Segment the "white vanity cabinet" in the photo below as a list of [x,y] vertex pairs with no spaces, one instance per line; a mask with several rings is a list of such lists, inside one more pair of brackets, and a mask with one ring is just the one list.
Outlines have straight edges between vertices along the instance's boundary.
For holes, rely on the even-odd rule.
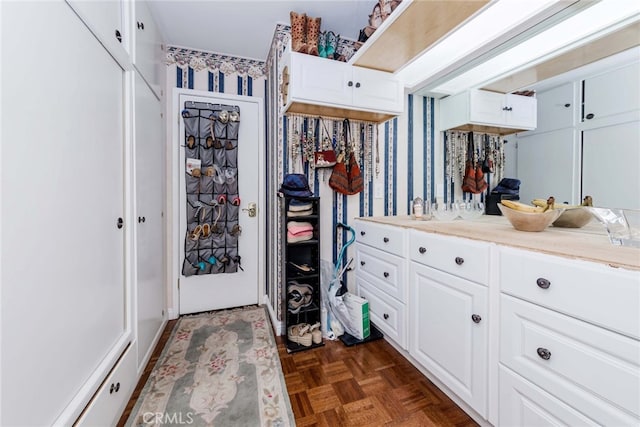
[[487,416],[488,333],[489,327],[487,282],[488,278],[489,245],[463,239],[444,237],[412,230],[409,237],[410,263],[409,275],[410,297],[409,301],[410,325],[409,353],[424,367],[483,417]]
[[640,326],[637,319],[640,308],[640,275],[636,272],[616,269],[603,265],[567,259],[509,248],[500,248],[500,416],[500,425],[524,425],[537,417],[553,420],[564,424],[637,425],[640,421]]
[[401,114],[404,107],[404,89],[402,83],[393,74],[354,66],[339,61],[288,51],[283,56],[283,63],[287,66],[289,75],[288,94],[284,108],[284,112],[319,114],[330,116],[369,120],[380,122]]
[[356,245],[356,272],[357,294],[369,300],[370,319],[385,335],[399,345],[402,349],[407,349],[407,274],[406,259],[404,258],[405,234],[403,230],[397,228],[360,221],[356,221],[355,226],[357,238]]
[[474,89],[455,95],[444,98],[440,101],[440,130],[454,129],[470,131],[481,130],[486,130],[503,134],[513,133],[524,130],[531,130],[536,128],[537,118],[537,103],[536,98],[511,94],[503,94],[478,89]]

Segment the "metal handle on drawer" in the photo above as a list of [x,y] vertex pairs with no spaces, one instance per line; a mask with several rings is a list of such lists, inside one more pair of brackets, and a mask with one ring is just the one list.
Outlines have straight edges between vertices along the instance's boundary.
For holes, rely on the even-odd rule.
[[538,278],[536,282],[539,287],[543,289],[548,289],[550,286],[551,282],[548,280],[544,278]]
[[384,237],[383,239],[384,243],[388,243],[389,242],[389,238],[388,237]]
[[364,231],[362,231],[360,232],[361,236],[363,236],[367,233]]
[[480,323],[482,319],[480,315],[474,314],[471,317],[473,322],[476,323]]
[[541,358],[545,360],[549,360],[551,356],[551,352],[547,349],[540,347],[538,348],[537,349],[537,353]]
[[458,265],[462,265],[464,263],[464,259],[461,257],[456,257],[455,259],[455,263]]
[[422,247],[419,247],[418,251],[420,252],[418,253],[424,254],[426,252],[426,248]]
[[386,279],[387,278],[389,277],[389,273],[388,272],[384,272],[383,275]]
[[360,261],[361,266],[363,266],[367,263],[365,261]]
[[386,321],[389,317],[390,316],[386,313],[385,314],[384,312],[383,317]]

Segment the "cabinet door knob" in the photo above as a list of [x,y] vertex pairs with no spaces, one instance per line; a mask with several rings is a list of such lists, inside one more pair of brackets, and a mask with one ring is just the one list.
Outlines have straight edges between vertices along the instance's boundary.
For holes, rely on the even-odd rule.
[[569,103],[565,103],[564,106],[566,108],[568,108],[572,105]]
[[360,234],[362,236],[363,236],[367,233],[365,231],[361,231]]
[[542,278],[538,278],[536,282],[539,287],[543,289],[547,289],[549,288],[551,283],[548,279]]
[[422,247],[418,247],[420,248],[418,250],[420,254],[424,254],[426,252],[426,248]]
[[110,385],[110,389],[109,393],[112,394],[115,390],[115,386],[113,383]]
[[455,259],[455,263],[458,265],[462,265],[464,263],[464,259],[461,257],[456,257]]
[[117,228],[119,229],[123,228],[124,223],[123,218],[119,217],[117,220]]
[[143,224],[146,220],[146,217],[143,216],[142,219]]
[[589,120],[594,118],[596,116],[592,113],[590,113],[586,115],[585,118]]
[[388,243],[389,242],[389,238],[388,237],[384,237],[383,240],[384,243]]
[[144,23],[142,22],[137,22],[137,28],[143,30],[144,30]]
[[119,30],[116,29],[115,32],[115,36],[117,40],[121,43],[122,41],[122,36]]
[[118,383],[120,382],[116,383],[115,390],[115,392],[118,392],[120,388],[120,383]]
[[355,86],[357,88],[361,87],[361,86],[360,82],[357,82]]
[[482,319],[480,315],[474,314],[471,317],[473,322],[476,323],[480,323]]
[[551,356],[551,352],[547,349],[540,347],[538,348],[537,349],[537,353],[539,356],[540,357],[545,360],[549,360]]
[[386,313],[385,314],[384,312],[383,317],[386,321],[389,317],[390,316]]
[[389,273],[388,272],[384,272],[383,275],[386,279],[387,278],[389,277]]
[[353,86],[353,82],[351,81],[349,81],[348,84],[349,87],[352,87]]
[[363,266],[366,264],[365,261],[360,261],[360,265]]

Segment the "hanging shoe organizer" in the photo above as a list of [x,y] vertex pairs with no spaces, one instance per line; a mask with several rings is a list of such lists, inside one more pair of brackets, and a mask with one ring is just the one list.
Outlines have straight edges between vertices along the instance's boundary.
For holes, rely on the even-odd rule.
[[182,114],[185,128],[184,143],[185,154],[186,214],[187,232],[185,238],[185,259],[183,265],[184,276],[224,273],[234,273],[241,269],[238,245],[238,238],[241,232],[238,217],[240,206],[240,200],[238,188],[238,133],[240,117],[240,110],[238,106],[192,102],[185,102]]

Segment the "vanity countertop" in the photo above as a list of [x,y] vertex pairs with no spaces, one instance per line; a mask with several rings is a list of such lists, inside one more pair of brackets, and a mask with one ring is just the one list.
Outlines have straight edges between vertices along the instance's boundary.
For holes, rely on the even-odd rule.
[[433,233],[483,241],[560,256],[607,264],[613,267],[619,267],[635,270],[640,270],[640,249],[631,247],[615,246],[610,243],[604,227],[594,220],[580,229],[549,227],[541,232],[526,232],[515,230],[505,217],[500,216],[484,215],[478,219],[468,220],[439,221],[434,219],[426,221],[413,219],[409,216],[392,216],[362,217],[357,219],[361,220]]

